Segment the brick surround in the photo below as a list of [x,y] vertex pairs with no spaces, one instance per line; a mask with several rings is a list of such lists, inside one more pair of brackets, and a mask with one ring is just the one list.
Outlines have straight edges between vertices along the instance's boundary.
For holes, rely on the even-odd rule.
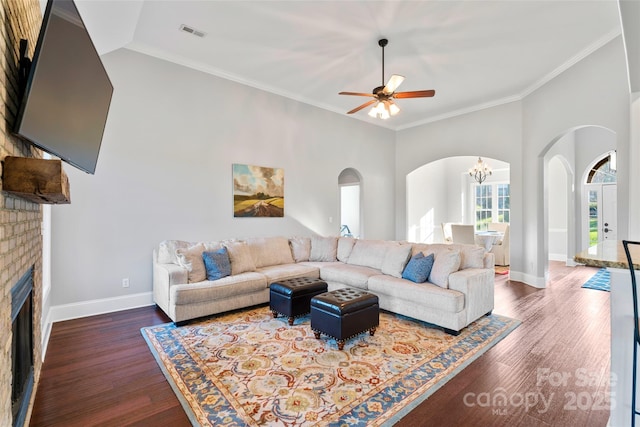
[[[11,307],[10,294],[11,288],[30,267],[34,266],[33,309],[34,359],[35,384],[37,384],[42,364],[42,333],[41,329],[42,297],[42,237],[41,233],[42,211],[40,205],[0,192],[0,426],[12,426],[11,395]],[[10,134],[19,103],[17,78],[18,74],[17,67],[19,56],[19,41],[23,38],[29,40],[28,57],[32,57],[42,19],[38,0],[0,0],[0,11],[2,22],[2,36],[0,40],[2,55],[0,66],[2,68],[0,98],[4,108],[0,109],[0,160],[9,155],[16,156],[42,158],[41,151],[22,141]]]

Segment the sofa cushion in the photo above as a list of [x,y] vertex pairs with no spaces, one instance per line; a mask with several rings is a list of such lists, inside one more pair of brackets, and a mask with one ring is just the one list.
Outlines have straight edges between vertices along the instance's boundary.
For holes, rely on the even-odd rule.
[[474,268],[484,268],[484,259],[485,251],[484,247],[475,245],[464,245],[455,245],[460,252],[461,260],[459,269]]
[[294,237],[289,239],[289,243],[294,261],[297,262],[302,262],[309,261],[310,254],[311,248],[311,239],[308,237]]
[[421,283],[426,282],[429,277],[431,271],[434,263],[434,255],[430,254],[427,256],[420,252],[411,258],[405,268],[402,274],[402,278],[410,280],[416,283]]
[[231,275],[231,266],[227,249],[223,247],[215,251],[204,251],[202,254],[206,272],[207,280],[212,281]]
[[318,279],[319,277],[319,268],[302,264],[281,264],[283,265],[269,266],[256,269],[256,271],[266,276],[269,284],[288,279],[302,277],[308,277]]
[[[444,289],[429,282],[421,283],[415,283],[409,280],[401,279],[386,275],[370,276],[368,283],[368,290],[379,295],[388,295],[399,300],[409,300],[422,306],[426,311],[435,309],[439,311],[445,311],[453,313],[457,313],[461,311],[465,308],[465,295],[461,292],[449,289]],[[419,313],[416,313],[416,318],[420,318]]]
[[384,259],[388,248],[391,242],[376,240],[357,240],[347,261],[348,264],[370,267],[379,270],[381,270]]
[[170,289],[171,294],[170,299],[177,305],[205,303],[211,301],[219,300],[261,291],[267,288],[267,280],[264,275],[254,272],[247,272],[236,275],[228,276],[215,281],[204,281],[196,283],[177,285],[172,286]]
[[338,237],[327,237],[315,236],[311,238],[311,249],[309,261],[320,261],[327,262],[336,261],[337,257],[337,247]]
[[460,252],[455,250],[444,250],[435,254],[435,259],[428,281],[441,287],[446,288],[448,287],[448,278],[451,273],[458,271],[460,264]]
[[177,249],[184,249],[188,248],[194,244],[189,242],[178,240],[165,240],[159,244],[158,253],[158,257],[157,262],[162,264],[171,263],[175,264],[179,264],[176,252]]
[[238,241],[232,241],[230,242],[225,242],[224,245],[228,251],[231,264],[232,275],[235,275],[251,271],[255,271],[255,264],[250,249],[246,242]]
[[351,286],[367,290],[367,282],[369,277],[381,274],[381,271],[379,270],[364,266],[345,264],[338,264],[328,265],[320,269],[320,278],[329,282],[338,282],[347,286]]
[[190,283],[202,281],[206,279],[206,271],[202,257],[202,253],[206,250],[202,243],[198,243],[187,248],[178,248],[176,251],[176,255],[178,260],[178,264],[187,270],[188,274],[188,282]]
[[411,254],[411,245],[405,244],[393,244],[389,246],[381,267],[381,271],[386,274],[399,278],[401,278]]
[[262,237],[258,238],[251,238],[246,240],[251,252],[256,268],[267,266],[293,263],[294,261],[288,239],[284,237]]
[[354,245],[356,241],[356,239],[352,237],[341,237],[338,239],[337,252],[337,257],[338,261],[344,262],[346,263],[352,251]]

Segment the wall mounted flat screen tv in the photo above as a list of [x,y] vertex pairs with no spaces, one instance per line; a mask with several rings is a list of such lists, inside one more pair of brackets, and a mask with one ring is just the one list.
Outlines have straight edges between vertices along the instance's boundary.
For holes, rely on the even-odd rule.
[[76,7],[72,0],[49,0],[46,7],[41,28],[26,82],[24,93],[14,127],[15,133],[47,152],[88,173],[94,175],[113,91],[113,87]]

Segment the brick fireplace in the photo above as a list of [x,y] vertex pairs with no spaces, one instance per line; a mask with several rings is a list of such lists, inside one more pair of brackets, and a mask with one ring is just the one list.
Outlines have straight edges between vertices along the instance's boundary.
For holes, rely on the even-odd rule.
[[[0,426],[13,426],[12,405],[12,344],[13,340],[12,315],[12,289],[29,270],[33,268],[31,300],[33,358],[34,381],[37,385],[42,363],[42,333],[41,329],[42,307],[42,237],[41,232],[42,210],[40,205],[0,192]],[[2,22],[2,36],[0,40],[2,51],[2,98],[3,105],[0,122],[0,162],[7,156],[42,157],[41,152],[13,136],[10,131],[19,105],[17,79],[18,75],[17,68],[19,56],[19,42],[22,37],[29,40],[29,56],[32,56],[41,23],[40,5],[38,0],[0,0],[0,10]],[[29,404],[33,405],[33,393]]]

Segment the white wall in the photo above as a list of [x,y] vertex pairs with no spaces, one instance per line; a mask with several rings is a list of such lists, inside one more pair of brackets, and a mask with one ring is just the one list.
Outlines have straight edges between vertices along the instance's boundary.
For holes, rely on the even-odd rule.
[[[212,240],[236,237],[279,235],[337,235],[339,231],[339,201],[338,174],[348,166],[356,169],[362,174],[363,204],[363,232],[370,238],[389,239],[394,237],[394,135],[392,131],[124,49],[107,54],[103,60],[114,85],[114,95],[95,177],[66,166],[71,185],[72,204],[54,207],[52,217],[52,305],[59,305],[105,298],[123,297],[151,291],[151,252],[163,239]],[[232,162],[285,168],[285,218],[232,218]],[[130,288],[124,289],[121,284],[124,277],[130,278]]]
[[440,226],[441,222],[447,222],[448,196],[447,186],[442,184],[449,183],[443,179],[446,168],[444,162],[435,162],[424,166],[409,174],[406,178],[407,193],[414,196],[407,198],[407,233],[403,236],[396,236],[400,239],[406,239],[413,242],[419,242],[430,243],[443,241]]
[[548,206],[549,212],[549,216],[548,231],[549,235],[548,254],[550,260],[563,261],[567,261],[568,219],[568,210],[567,201],[569,197],[567,171],[558,156],[554,156],[549,162],[548,170],[549,190]]

